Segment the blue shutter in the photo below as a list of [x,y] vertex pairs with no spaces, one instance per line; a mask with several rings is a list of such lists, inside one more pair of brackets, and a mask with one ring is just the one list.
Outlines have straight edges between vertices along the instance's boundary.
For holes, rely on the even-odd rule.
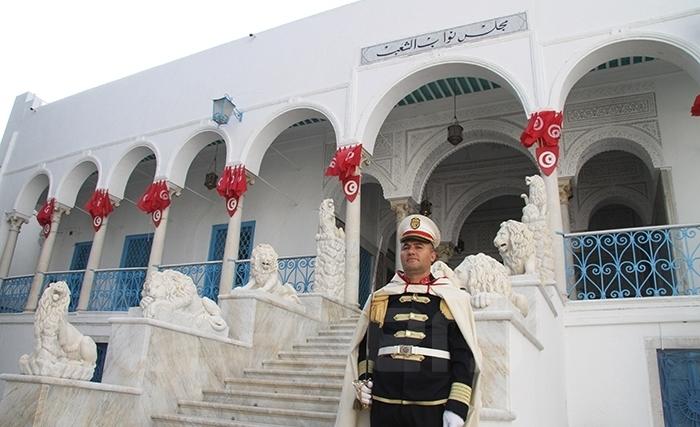
[[657,357],[659,369],[661,392],[665,425],[669,427],[700,427],[700,349],[691,349],[685,350],[673,349],[671,350],[657,350]]
[[[241,224],[240,241],[238,257],[239,260],[248,259],[251,257],[254,241],[255,221],[246,221]],[[243,286],[248,282],[250,269],[250,263],[245,263],[243,264],[238,264],[236,268],[235,277],[235,287]]]
[[153,233],[147,234],[131,235],[125,236],[125,240],[120,264],[120,268],[147,267],[150,254],[153,237]]
[[69,270],[85,270],[86,268],[90,252],[91,251],[92,241],[86,242],[79,242],[75,244],[74,249],[72,260],[70,265]]

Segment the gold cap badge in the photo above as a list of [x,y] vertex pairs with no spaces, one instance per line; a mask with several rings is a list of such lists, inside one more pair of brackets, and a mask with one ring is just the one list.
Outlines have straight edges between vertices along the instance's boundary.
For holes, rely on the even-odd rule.
[[419,218],[415,217],[411,219],[410,224],[411,228],[414,229],[418,229],[420,226],[421,222]]

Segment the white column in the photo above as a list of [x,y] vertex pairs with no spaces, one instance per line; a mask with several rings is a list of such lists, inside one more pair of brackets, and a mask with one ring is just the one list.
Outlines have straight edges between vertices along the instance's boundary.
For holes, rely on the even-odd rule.
[[6,214],[9,225],[8,233],[5,245],[0,260],[0,278],[3,278],[7,276],[9,272],[17,241],[18,235],[23,224],[28,223],[28,218],[16,212]]
[[561,177],[558,181],[559,197],[559,201],[561,212],[561,216],[563,228],[564,233],[569,233],[571,228],[570,224],[569,207],[569,202],[573,195],[571,185],[572,177]]
[[345,262],[345,283],[344,298],[346,303],[356,306],[358,305],[359,289],[360,240],[361,204],[361,192],[359,188],[354,202],[347,202],[346,207],[345,230],[346,245]]
[[404,198],[400,199],[395,199],[389,200],[392,211],[395,212],[396,220],[395,259],[395,271],[403,270],[400,258],[400,249],[401,247],[400,236],[398,232],[398,227],[402,220],[411,213],[415,209],[416,203],[410,198]]
[[552,234],[552,253],[554,260],[554,269],[555,279],[562,295],[566,293],[566,279],[565,275],[563,241],[562,237],[559,233],[564,231],[561,208],[559,201],[558,171],[554,170],[550,176],[542,176],[545,183],[547,199],[548,221],[549,230]]
[[163,210],[160,223],[155,229],[146,274],[146,280],[152,272],[158,271],[158,267],[162,264],[162,259],[170,209],[172,205],[173,196],[179,196],[181,191],[180,188],[169,182],[167,183],[171,198],[171,204]]
[[92,287],[94,282],[95,270],[99,268],[101,256],[106,234],[107,233],[108,217],[104,217],[100,229],[96,232],[95,232],[82,284],[77,307],[78,312],[87,310],[89,302]]
[[38,303],[39,296],[46,272],[48,270],[57,233],[62,215],[70,213],[70,208],[57,203],[52,216],[51,229],[42,246],[34,277],[32,283],[30,291],[25,308],[26,311],[35,311]]
[[219,285],[219,296],[230,294],[235,276],[236,265],[235,263],[238,258],[240,243],[240,233],[242,218],[242,212],[244,196],[241,196],[238,201],[238,206],[236,212],[229,219],[222,263],[222,267]]

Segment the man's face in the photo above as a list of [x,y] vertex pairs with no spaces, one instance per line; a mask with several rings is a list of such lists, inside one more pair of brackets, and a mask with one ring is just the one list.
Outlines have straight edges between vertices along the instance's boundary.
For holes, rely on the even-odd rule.
[[437,256],[432,245],[426,242],[417,240],[407,240],[402,243],[400,256],[402,265],[405,273],[412,277],[423,277],[429,274],[432,263],[436,260]]

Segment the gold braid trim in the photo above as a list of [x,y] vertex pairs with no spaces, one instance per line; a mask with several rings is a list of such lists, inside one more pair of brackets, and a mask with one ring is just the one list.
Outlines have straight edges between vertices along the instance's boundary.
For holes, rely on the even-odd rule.
[[369,316],[371,322],[378,323],[380,329],[383,325],[384,321],[387,310],[389,295],[383,295],[381,296],[373,296],[372,299]]
[[465,404],[469,406],[471,398],[472,392],[472,388],[465,384],[457,382],[452,383],[449,399],[455,400]]
[[358,377],[368,373],[371,374],[373,373],[374,365],[374,361],[372,360],[367,361],[363,360],[358,363]]
[[454,320],[454,317],[451,312],[447,304],[444,299],[442,300],[441,300],[439,308],[442,314],[449,320]]
[[431,406],[442,405],[446,403],[448,399],[444,399],[429,401],[412,401],[396,399],[392,399],[384,398],[379,396],[373,395],[372,399],[380,402],[389,404],[408,405]]

